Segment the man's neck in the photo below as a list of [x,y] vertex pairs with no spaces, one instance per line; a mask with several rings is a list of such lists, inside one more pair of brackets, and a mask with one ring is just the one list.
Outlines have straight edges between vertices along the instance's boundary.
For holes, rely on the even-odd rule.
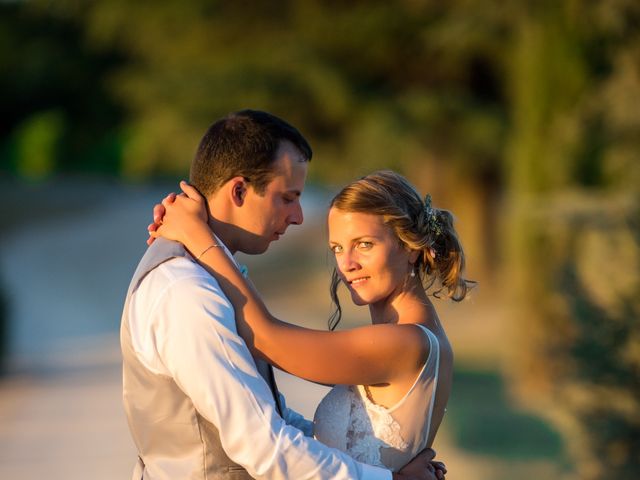
[[235,255],[238,250],[237,241],[234,235],[233,229],[229,228],[230,224],[224,222],[216,219],[210,216],[209,221],[209,226],[216,236],[224,245],[230,251],[232,255]]
[[207,199],[208,221],[209,226],[216,236],[234,256],[238,249],[239,242],[237,236],[237,228],[235,228],[231,219],[231,213],[229,204],[225,200],[224,192],[220,190]]

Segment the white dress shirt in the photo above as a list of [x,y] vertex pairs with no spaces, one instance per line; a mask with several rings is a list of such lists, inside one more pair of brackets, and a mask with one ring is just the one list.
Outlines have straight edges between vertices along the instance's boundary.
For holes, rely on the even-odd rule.
[[285,479],[345,479],[390,480],[392,476],[390,471],[357,462],[343,452],[328,447],[305,435],[286,420],[309,432],[311,423],[288,409],[283,412],[285,420],[278,415],[271,389],[257,371],[255,362],[242,338],[237,333],[233,308],[215,279],[198,264],[188,258],[176,257],[158,266],[145,277],[129,302],[129,318],[133,348],[142,364],[154,373],[171,377],[190,398],[199,413],[218,428],[222,445],[229,458],[246,469],[254,478]]

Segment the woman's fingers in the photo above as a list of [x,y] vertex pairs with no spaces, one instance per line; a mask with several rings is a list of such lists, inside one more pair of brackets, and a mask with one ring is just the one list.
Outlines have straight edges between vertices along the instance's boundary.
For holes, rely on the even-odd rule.
[[[147,229],[149,236],[146,241],[147,245],[151,245],[155,239],[161,236],[158,232],[158,229],[161,228],[164,218],[167,212],[167,207],[175,203],[177,197],[176,193],[172,192],[165,196],[161,203],[153,206],[153,223],[148,225]],[[179,194],[182,196],[185,194]]]
[[164,216],[166,212],[164,205],[160,204],[156,204],[153,209],[153,221],[158,224],[161,223]]
[[444,473],[446,474],[448,472],[444,463],[439,461],[432,461],[431,463],[436,469],[440,470]]
[[195,188],[183,181],[179,184],[183,192],[177,194],[172,192],[162,199],[161,203],[153,206],[153,222],[147,228],[149,236],[146,244],[151,245],[156,238],[164,237],[165,238],[178,241],[184,236],[184,224],[193,218],[197,217],[206,222],[207,216],[206,209],[204,203],[204,199]]
[[157,238],[160,236],[157,231],[161,226],[154,223],[153,223],[148,226],[148,234],[149,236],[146,241],[147,245],[150,246],[155,240]]
[[163,199],[161,204],[164,210],[165,209],[166,211],[167,206],[168,206],[174,203],[176,196],[175,194],[170,194],[172,195],[169,195]]
[[202,202],[203,198],[201,194],[192,186],[185,181],[184,180],[180,182],[180,187],[185,194],[191,199],[198,202]]

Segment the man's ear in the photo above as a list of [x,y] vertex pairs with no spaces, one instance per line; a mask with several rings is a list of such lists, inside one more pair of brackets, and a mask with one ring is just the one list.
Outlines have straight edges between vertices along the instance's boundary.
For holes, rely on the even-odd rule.
[[230,180],[230,193],[232,202],[237,206],[241,207],[244,203],[247,192],[248,186],[247,182],[245,178],[239,176],[234,178]]

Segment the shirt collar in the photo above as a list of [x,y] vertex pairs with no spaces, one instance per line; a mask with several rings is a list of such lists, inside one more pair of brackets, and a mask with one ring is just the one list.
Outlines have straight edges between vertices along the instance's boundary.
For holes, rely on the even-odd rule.
[[222,242],[218,236],[214,233],[215,240],[218,245],[221,245],[225,252],[232,260],[244,278],[248,278],[248,270],[247,266],[238,262],[234,256],[230,251],[226,245]]

